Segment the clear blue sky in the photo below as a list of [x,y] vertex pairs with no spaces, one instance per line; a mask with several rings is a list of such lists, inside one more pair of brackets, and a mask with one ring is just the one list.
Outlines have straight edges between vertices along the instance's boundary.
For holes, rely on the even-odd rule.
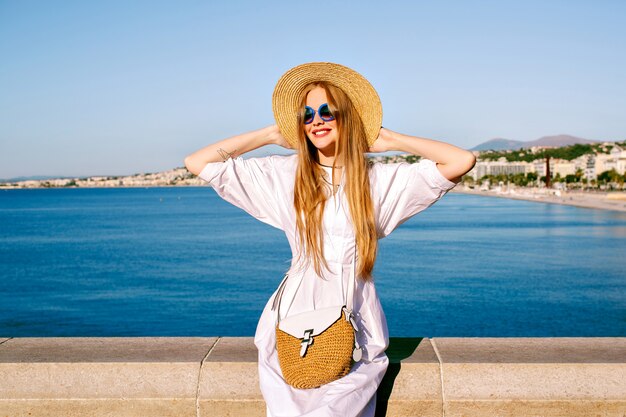
[[[404,133],[445,141],[467,149],[495,137],[528,141],[547,135],[566,134],[597,140],[626,140],[626,1],[437,1],[281,2],[211,1],[0,1],[0,178],[34,175],[84,176],[89,175],[120,175],[164,170],[183,165],[184,156],[219,139],[272,124],[271,95],[276,81],[288,68],[309,61],[332,61],[352,67],[368,78],[382,98],[385,127]],[[278,148],[266,147],[260,153],[275,152]]]

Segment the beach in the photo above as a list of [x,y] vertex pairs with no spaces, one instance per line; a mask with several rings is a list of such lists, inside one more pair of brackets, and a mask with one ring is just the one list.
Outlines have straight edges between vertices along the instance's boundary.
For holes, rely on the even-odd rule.
[[460,186],[453,189],[451,192],[515,199],[545,203],[560,204],[576,206],[586,208],[626,212],[626,192],[597,192],[567,191],[550,189],[532,188],[498,188],[491,190],[481,190]]

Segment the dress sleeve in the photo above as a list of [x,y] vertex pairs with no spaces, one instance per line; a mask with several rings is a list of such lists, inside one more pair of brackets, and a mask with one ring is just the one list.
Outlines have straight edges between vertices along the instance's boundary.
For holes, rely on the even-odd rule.
[[277,155],[265,157],[244,159],[240,157],[231,158],[223,162],[213,162],[206,165],[198,176],[209,184],[221,198],[245,211],[257,219],[279,229],[284,230],[283,226],[287,199],[285,195],[284,184],[280,179],[290,175],[282,170],[286,157]]
[[379,238],[386,237],[397,227],[416,214],[431,206],[457,184],[447,179],[439,170],[433,160],[422,159],[417,163],[410,164],[405,162],[389,164],[375,163],[376,175],[374,187],[377,191],[379,202],[378,220]]

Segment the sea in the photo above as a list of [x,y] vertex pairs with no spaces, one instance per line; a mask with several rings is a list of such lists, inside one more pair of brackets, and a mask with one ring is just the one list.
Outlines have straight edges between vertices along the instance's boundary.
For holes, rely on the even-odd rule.
[[[259,221],[219,198],[209,186],[194,187],[39,189],[0,190],[0,337],[95,336],[253,336],[260,314],[290,264],[291,252],[283,232]],[[380,242],[374,278],[392,337],[565,337],[626,336],[626,213],[450,192],[434,205],[403,224]]]

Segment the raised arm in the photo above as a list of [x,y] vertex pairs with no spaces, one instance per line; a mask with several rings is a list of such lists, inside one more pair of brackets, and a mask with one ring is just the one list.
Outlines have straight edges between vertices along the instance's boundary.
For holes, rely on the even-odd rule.
[[187,156],[184,161],[186,168],[195,175],[198,175],[209,162],[219,162],[224,161],[231,157],[236,157],[265,145],[274,144],[289,148],[289,146],[285,139],[281,135],[277,125],[272,125],[267,127],[228,138],[205,147]]
[[381,127],[379,136],[370,149],[371,152],[401,151],[424,157],[437,163],[437,167],[444,177],[453,182],[459,182],[461,177],[468,172],[474,167],[476,160],[475,156],[471,152],[444,142],[401,134]]

